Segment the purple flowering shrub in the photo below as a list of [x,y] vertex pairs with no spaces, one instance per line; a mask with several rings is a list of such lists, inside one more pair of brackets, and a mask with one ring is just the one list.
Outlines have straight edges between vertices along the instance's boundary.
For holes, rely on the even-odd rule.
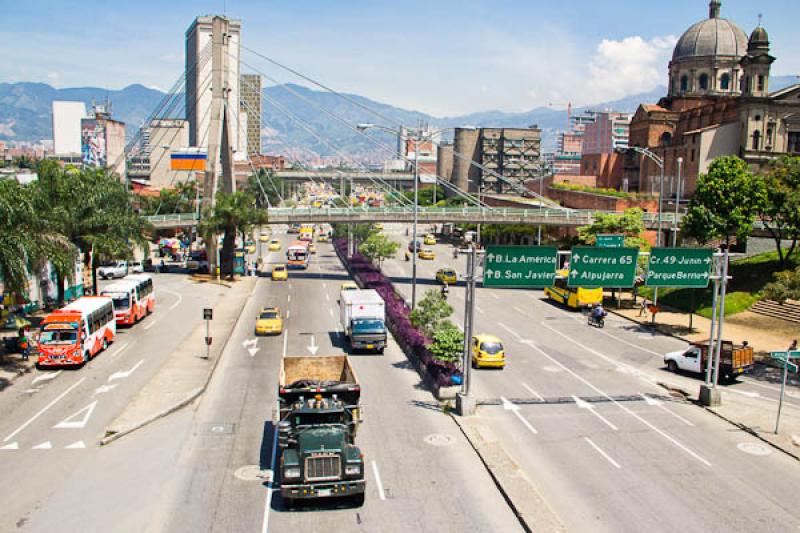
[[428,348],[432,341],[426,337],[410,323],[409,316],[410,310],[403,298],[395,291],[392,282],[363,256],[357,252],[347,260],[346,255],[347,241],[343,238],[333,239],[334,248],[353,276],[359,280],[364,288],[375,289],[384,300],[386,309],[388,326],[397,341],[406,353],[410,353],[417,362],[439,387],[454,385],[453,376],[460,382],[461,372],[455,364],[443,362],[433,357]]

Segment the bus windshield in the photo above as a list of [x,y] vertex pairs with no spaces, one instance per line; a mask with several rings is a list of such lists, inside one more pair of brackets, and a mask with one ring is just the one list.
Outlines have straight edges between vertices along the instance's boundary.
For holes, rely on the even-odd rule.
[[111,292],[105,293],[104,291],[103,295],[112,298],[115,310],[122,310],[130,308],[130,294],[122,292]]
[[304,249],[288,249],[287,254],[288,260],[293,261],[301,261],[305,259],[307,255],[307,251]]
[[74,329],[57,329],[55,330],[48,330],[42,331],[39,337],[39,343],[49,345],[70,344],[74,344],[77,339],[77,331]]

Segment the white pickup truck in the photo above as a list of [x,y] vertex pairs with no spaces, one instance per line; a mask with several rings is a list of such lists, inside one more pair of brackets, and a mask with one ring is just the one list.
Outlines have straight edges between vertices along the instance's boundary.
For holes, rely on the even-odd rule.
[[[753,348],[747,344],[735,345],[730,341],[723,340],[721,344],[720,359],[720,375],[727,381],[753,368]],[[671,352],[664,355],[664,362],[668,369],[673,372],[686,371],[695,373],[704,374],[707,367],[708,341],[691,343],[686,350]]]
[[122,278],[129,274],[129,270],[127,261],[116,261],[114,264],[98,268],[98,275],[103,279]]

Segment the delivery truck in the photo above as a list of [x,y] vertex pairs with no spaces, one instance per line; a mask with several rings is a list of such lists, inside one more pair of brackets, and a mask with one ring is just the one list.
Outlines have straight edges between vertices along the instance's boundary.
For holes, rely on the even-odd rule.
[[[723,340],[721,344],[719,374],[724,380],[730,380],[752,369],[754,363],[752,347],[746,344],[736,345],[731,341]],[[708,353],[708,341],[691,343],[687,349],[668,353],[664,357],[664,363],[671,372],[688,371],[704,375],[707,367]]]
[[372,351],[383,354],[387,340],[387,333],[385,321],[385,305],[383,300],[376,290],[372,289],[341,291],[339,299],[341,326],[352,350],[357,351],[361,350]]
[[280,366],[278,400],[279,415],[278,430],[278,444],[280,451],[280,493],[287,507],[291,507],[299,500],[327,498],[348,498],[358,505],[363,505],[365,489],[364,460],[362,452],[355,444],[357,429],[361,422],[360,397],[360,385],[346,355],[283,357]]

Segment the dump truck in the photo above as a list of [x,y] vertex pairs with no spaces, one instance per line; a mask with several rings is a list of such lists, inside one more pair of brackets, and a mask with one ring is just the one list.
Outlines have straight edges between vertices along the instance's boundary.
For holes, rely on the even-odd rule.
[[[746,344],[736,345],[731,341],[722,340],[720,355],[719,375],[726,380],[730,380],[752,369],[754,363],[753,348]],[[708,341],[691,343],[686,350],[667,353],[664,357],[664,363],[671,372],[687,371],[704,374],[707,368],[708,348]]]
[[281,452],[279,467],[281,495],[288,508],[299,500],[329,498],[349,498],[356,505],[363,505],[365,489],[364,459],[360,450],[355,444],[357,429],[361,422],[360,397],[360,385],[346,355],[330,356],[307,356],[283,357],[280,368],[278,399],[279,417],[278,428],[278,445]]
[[385,303],[376,290],[372,289],[341,291],[339,301],[341,327],[353,351],[361,350],[372,351],[383,354],[387,341],[387,333],[385,319]]

